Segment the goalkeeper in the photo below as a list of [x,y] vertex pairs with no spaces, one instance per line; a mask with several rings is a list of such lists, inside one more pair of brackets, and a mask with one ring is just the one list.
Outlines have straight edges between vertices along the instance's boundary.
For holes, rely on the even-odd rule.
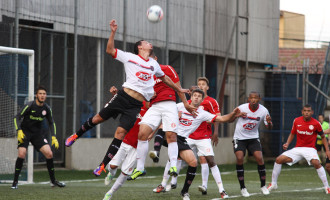
[[36,91],[36,98],[34,101],[28,102],[18,114],[14,118],[15,127],[18,133],[17,137],[18,141],[18,155],[15,166],[15,173],[13,183],[11,189],[17,189],[18,179],[20,173],[22,168],[23,162],[26,156],[27,149],[30,141],[32,143],[36,150],[42,153],[46,158],[47,166],[51,182],[51,186],[65,187],[65,184],[60,182],[55,179],[53,158],[53,154],[50,146],[45,136],[42,131],[43,123],[45,117],[48,121],[51,132],[52,138],[52,144],[58,150],[59,144],[56,138],[56,128],[55,124],[53,120],[51,108],[45,102],[47,95],[46,90],[43,86],[39,86]]

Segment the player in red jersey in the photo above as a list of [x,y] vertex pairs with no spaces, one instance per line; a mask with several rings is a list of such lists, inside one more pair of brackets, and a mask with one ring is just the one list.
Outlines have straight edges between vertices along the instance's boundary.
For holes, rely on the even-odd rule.
[[326,194],[330,194],[330,190],[327,179],[326,172],[321,164],[315,147],[315,143],[318,135],[320,135],[326,150],[326,154],[329,159],[330,157],[330,153],[326,139],[320,123],[316,119],[312,118],[313,112],[311,105],[306,104],[302,110],[302,116],[297,118],[294,120],[292,129],[287,141],[283,146],[283,149],[286,150],[296,135],[297,137],[296,146],[292,149],[286,151],[276,158],[272,174],[272,182],[269,184],[268,189],[270,191],[277,188],[277,180],[281,170],[282,164],[287,164],[291,166],[299,161],[303,158],[305,158],[309,165],[312,164],[316,170],[324,186]]
[[[131,179],[134,180],[138,177],[143,174],[144,170],[144,165],[146,157],[148,153],[148,138],[160,125],[162,122],[163,129],[166,133],[166,138],[168,145],[168,155],[171,163],[171,167],[168,173],[172,176],[177,176],[177,157],[179,152],[177,142],[177,128],[179,124],[178,111],[176,105],[176,100],[175,91],[171,88],[166,85],[159,77],[155,77],[155,83],[154,87],[155,93],[154,98],[152,98],[150,103],[151,107],[147,112],[140,123],[140,127],[138,139],[137,154],[137,165],[136,169],[131,176]],[[159,65],[167,77],[169,77],[178,88],[181,88],[181,86],[178,75],[172,67],[168,65]],[[179,92],[178,95],[184,104],[185,108],[190,109],[191,113],[196,116],[195,109],[193,106],[189,105],[184,94]]]
[[[124,184],[127,179],[127,176],[131,175],[136,164],[136,150],[138,139],[138,134],[140,125],[139,124],[142,118],[147,111],[149,107],[149,102],[144,101],[143,106],[132,129],[128,132],[124,138],[122,143],[118,151],[114,157],[113,157],[108,166],[109,172],[105,179],[105,185],[109,185],[111,181],[114,177],[117,171],[117,167],[121,165],[121,172],[119,176],[116,181],[108,192],[104,195],[104,200],[108,200],[111,199],[113,194]],[[113,86],[110,91],[114,94],[116,93],[117,89]]]
[[[219,187],[220,194],[224,190],[222,184],[220,172],[214,160],[214,154],[212,144],[215,146],[218,144],[218,129],[219,123],[214,123],[214,131],[212,135],[212,125],[207,123],[208,122],[203,122],[194,133],[191,134],[187,140],[190,146],[194,149],[198,149],[198,153],[199,159],[201,165],[202,183],[198,188],[202,193],[203,195],[207,195],[207,186],[209,174],[209,167]],[[213,114],[220,116],[221,114],[219,106],[217,101],[213,98],[207,95],[207,91],[209,90],[209,80],[205,77],[199,77],[197,80],[197,84],[200,89],[204,92],[205,96],[200,106],[205,110]]]

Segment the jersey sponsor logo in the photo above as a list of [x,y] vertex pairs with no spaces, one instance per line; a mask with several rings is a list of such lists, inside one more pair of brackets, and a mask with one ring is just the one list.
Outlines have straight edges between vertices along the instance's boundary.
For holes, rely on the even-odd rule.
[[35,117],[31,115],[30,114],[30,119],[33,120],[39,121],[43,121],[44,118],[40,117]]
[[243,125],[243,128],[247,130],[251,130],[256,127],[257,124],[255,123],[247,123]]
[[299,127],[303,125],[297,125]]
[[140,71],[136,73],[136,75],[140,80],[145,81],[149,81],[152,77],[150,74],[142,71]]
[[47,114],[46,110],[43,110],[42,112],[42,116],[43,114],[44,116]]
[[242,118],[246,119],[250,119],[253,120],[260,121],[260,117],[255,117],[247,116]]
[[309,129],[312,130],[314,129],[314,126],[313,125],[309,125]]
[[132,63],[138,66],[146,69],[151,69],[149,70],[154,71],[154,67],[152,66],[149,67],[147,66],[142,65],[132,60],[127,61],[131,63]]
[[303,131],[297,130],[297,133],[304,135],[312,135],[313,133],[314,132]]
[[179,120],[181,125],[182,124],[184,126],[190,126],[192,124],[192,120],[181,118]]

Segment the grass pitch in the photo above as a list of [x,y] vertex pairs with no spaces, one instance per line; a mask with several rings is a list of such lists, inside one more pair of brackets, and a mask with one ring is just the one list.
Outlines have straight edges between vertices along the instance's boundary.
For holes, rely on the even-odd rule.
[[[278,184],[279,188],[267,196],[261,195],[259,177],[257,171],[257,165],[253,163],[244,164],[245,170],[245,184],[252,197],[246,198],[242,197],[236,175],[235,165],[223,165],[219,166],[224,186],[231,199],[273,199],[290,199],[294,200],[299,199],[318,199],[330,199],[330,196],[325,194],[322,183],[313,167],[296,165],[292,167],[284,166],[278,180]],[[52,200],[75,199],[84,200],[93,199],[103,199],[105,193],[109,190],[111,186],[104,186],[104,180],[105,174],[103,173],[98,179],[93,175],[91,171],[80,171],[62,170],[58,169],[56,172],[57,179],[66,183],[66,188],[52,188],[49,184],[49,179],[47,171],[35,171],[34,176],[34,184],[19,185],[18,190],[12,190],[9,184],[0,184],[0,199],[12,200],[22,199],[27,200],[31,199],[42,200]],[[151,191],[159,185],[162,179],[163,168],[147,168],[147,176],[142,177],[134,181],[127,181],[114,195],[112,199],[123,200],[141,200],[152,199],[163,200],[182,199],[180,192],[182,188],[185,177],[186,168],[182,169],[181,174],[178,179],[178,188],[169,192],[157,194]],[[198,172],[189,190],[190,198],[202,200],[218,199],[220,198],[217,187],[210,172],[208,186],[208,195],[201,195],[197,188],[201,183],[200,167],[198,167]],[[271,180],[271,171],[274,163],[266,163],[267,173],[267,185]],[[112,180],[112,185],[115,181],[116,180]]]

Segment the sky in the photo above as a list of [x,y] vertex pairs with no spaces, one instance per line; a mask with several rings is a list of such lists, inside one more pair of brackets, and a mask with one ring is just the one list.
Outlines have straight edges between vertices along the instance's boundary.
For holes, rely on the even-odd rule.
[[[280,0],[280,10],[283,10],[297,13],[305,15],[305,40],[328,41],[330,42],[330,0]],[[317,48],[321,46],[321,42],[311,42],[305,41],[305,48]]]

